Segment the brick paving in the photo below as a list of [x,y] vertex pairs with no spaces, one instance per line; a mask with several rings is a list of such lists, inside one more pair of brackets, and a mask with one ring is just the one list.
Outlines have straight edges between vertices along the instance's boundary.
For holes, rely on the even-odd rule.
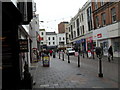
[[56,58],[52,58],[51,56],[50,67],[43,67],[42,62],[40,61],[37,63],[35,69],[33,69],[31,70],[33,77],[33,78],[36,83],[33,87],[36,88],[117,88],[118,86],[117,82],[103,77],[104,78],[100,78],[96,75],[99,73],[95,72],[97,71],[91,70],[86,66],[88,65],[84,66],[83,66],[79,68],[73,63],[68,64],[66,60],[65,61],[61,61],[63,60]]

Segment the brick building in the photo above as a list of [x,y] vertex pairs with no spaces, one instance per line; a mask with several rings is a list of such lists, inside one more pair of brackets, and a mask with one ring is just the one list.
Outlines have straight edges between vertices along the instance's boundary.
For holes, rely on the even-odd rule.
[[93,24],[94,30],[93,35],[93,39],[96,43],[96,46],[98,46],[102,47],[103,51],[104,56],[105,55],[108,55],[108,49],[111,44],[113,47],[114,56],[117,57],[119,57],[120,51],[120,32],[119,34],[120,28],[119,29],[120,21],[120,14],[119,16],[120,10],[120,2],[101,2],[103,1],[99,2],[93,1],[92,4],[93,20]]
[[62,23],[58,24],[58,33],[65,33],[67,25],[68,25],[68,22],[60,22]]

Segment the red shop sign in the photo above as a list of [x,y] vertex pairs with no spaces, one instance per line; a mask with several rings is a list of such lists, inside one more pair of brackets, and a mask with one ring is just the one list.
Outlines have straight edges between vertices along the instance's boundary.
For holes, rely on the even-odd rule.
[[103,37],[102,36],[101,32],[100,34],[97,34],[98,39],[99,38]]

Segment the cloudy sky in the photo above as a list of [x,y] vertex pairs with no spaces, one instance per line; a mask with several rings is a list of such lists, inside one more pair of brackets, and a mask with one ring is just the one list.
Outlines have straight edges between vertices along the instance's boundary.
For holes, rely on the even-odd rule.
[[58,24],[63,21],[70,21],[70,19],[76,15],[79,9],[80,8],[84,5],[87,0],[33,0],[36,2],[37,10],[37,14],[39,14],[39,20],[41,21],[45,21],[42,23],[40,22],[40,28],[41,28],[44,29],[42,28],[46,29],[47,32],[54,31],[58,32]]

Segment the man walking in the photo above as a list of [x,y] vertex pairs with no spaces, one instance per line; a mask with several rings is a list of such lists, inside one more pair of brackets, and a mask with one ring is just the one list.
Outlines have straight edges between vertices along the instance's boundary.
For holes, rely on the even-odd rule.
[[113,60],[113,52],[112,45],[111,45],[108,50],[108,60],[110,63],[110,59]]

